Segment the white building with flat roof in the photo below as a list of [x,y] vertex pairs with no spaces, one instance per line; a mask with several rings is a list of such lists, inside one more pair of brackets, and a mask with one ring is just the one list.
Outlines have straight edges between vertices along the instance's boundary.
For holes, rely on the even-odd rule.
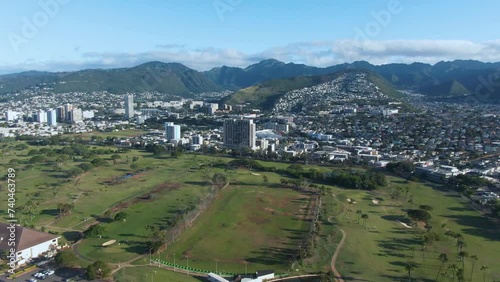
[[132,118],[134,115],[134,108],[133,95],[127,94],[128,95],[124,95],[125,113],[125,118],[128,119]]
[[47,124],[50,126],[56,126],[57,124],[57,114],[55,109],[50,109],[46,112],[47,120]]
[[181,139],[181,129],[180,125],[176,125],[172,122],[166,122],[165,125],[165,131],[166,139],[169,141],[173,140],[177,140]]

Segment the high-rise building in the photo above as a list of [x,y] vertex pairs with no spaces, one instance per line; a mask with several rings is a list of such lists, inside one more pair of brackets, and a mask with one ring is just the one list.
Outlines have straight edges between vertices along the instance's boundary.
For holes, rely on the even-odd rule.
[[43,123],[47,123],[47,113],[44,111],[41,110],[36,113],[35,112],[34,120],[39,123],[41,124]]
[[181,139],[181,129],[180,125],[176,125],[172,122],[167,122],[166,121],[165,126],[166,139],[170,141],[171,140],[177,140]]
[[229,119],[224,121],[224,145],[229,148],[233,147],[244,147],[255,148],[255,125],[251,119]]
[[134,108],[133,95],[127,94],[128,95],[124,95],[125,111],[125,118],[128,119],[132,118],[134,115]]
[[83,121],[83,117],[82,110],[78,108],[73,108],[68,114],[69,120],[70,122],[75,123]]
[[49,126],[53,126],[57,125],[57,114],[55,109],[49,109],[46,113],[47,119],[47,123]]
[[13,111],[9,110],[7,110],[5,114],[6,120],[7,121],[12,121],[16,120],[20,117],[20,113],[18,112]]
[[71,120],[70,117],[70,113],[72,109],[73,111],[74,106],[70,104],[65,104],[64,106],[64,110],[62,114],[62,119],[67,120],[65,121],[69,121]]
[[201,145],[203,142],[203,137],[200,135],[196,135],[192,136],[192,144],[199,145]]
[[56,121],[58,122],[62,122],[66,120],[66,116],[64,106],[59,106],[61,107],[56,108]]

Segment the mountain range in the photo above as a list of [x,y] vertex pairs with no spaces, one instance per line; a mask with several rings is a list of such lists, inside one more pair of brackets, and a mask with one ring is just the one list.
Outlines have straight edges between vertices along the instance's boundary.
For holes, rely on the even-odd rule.
[[41,86],[57,93],[73,91],[105,91],[117,93],[155,91],[189,97],[194,93],[228,90],[239,90],[277,79],[273,84],[288,82],[284,78],[316,76],[321,76],[347,70],[368,70],[378,75],[398,89],[414,90],[433,99],[448,99],[459,100],[465,97],[475,96],[480,97],[481,102],[500,103],[500,62],[492,63],[486,63],[470,60],[458,60],[446,62],[440,62],[433,65],[421,63],[373,65],[365,61],[341,64],[323,68],[309,66],[302,64],[286,63],[273,59],[268,59],[244,68],[222,66],[214,68],[208,71],[200,72],[189,68],[179,63],[148,62],[131,68],[101,69],[90,69],[72,72],[44,72],[32,71],[0,76],[0,94]]

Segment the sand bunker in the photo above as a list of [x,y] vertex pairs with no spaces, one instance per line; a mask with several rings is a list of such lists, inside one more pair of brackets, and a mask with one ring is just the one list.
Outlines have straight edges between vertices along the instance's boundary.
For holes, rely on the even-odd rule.
[[372,203],[378,205],[379,203],[379,201],[374,199],[372,199]]
[[399,223],[403,226],[407,228],[413,228],[405,223],[398,221],[397,222]]
[[256,175],[257,176],[262,175],[258,173],[251,173],[252,175]]

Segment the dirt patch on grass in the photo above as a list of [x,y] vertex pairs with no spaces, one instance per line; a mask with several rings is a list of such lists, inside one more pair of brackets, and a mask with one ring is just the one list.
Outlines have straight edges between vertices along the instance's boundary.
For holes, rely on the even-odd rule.
[[158,185],[150,191],[149,192],[125,202],[122,202],[114,206],[111,210],[113,212],[117,212],[127,208],[130,206],[139,202],[150,202],[154,201],[156,197],[152,196],[155,194],[162,194],[162,193],[170,191],[179,189],[182,185],[179,183],[163,183]]

